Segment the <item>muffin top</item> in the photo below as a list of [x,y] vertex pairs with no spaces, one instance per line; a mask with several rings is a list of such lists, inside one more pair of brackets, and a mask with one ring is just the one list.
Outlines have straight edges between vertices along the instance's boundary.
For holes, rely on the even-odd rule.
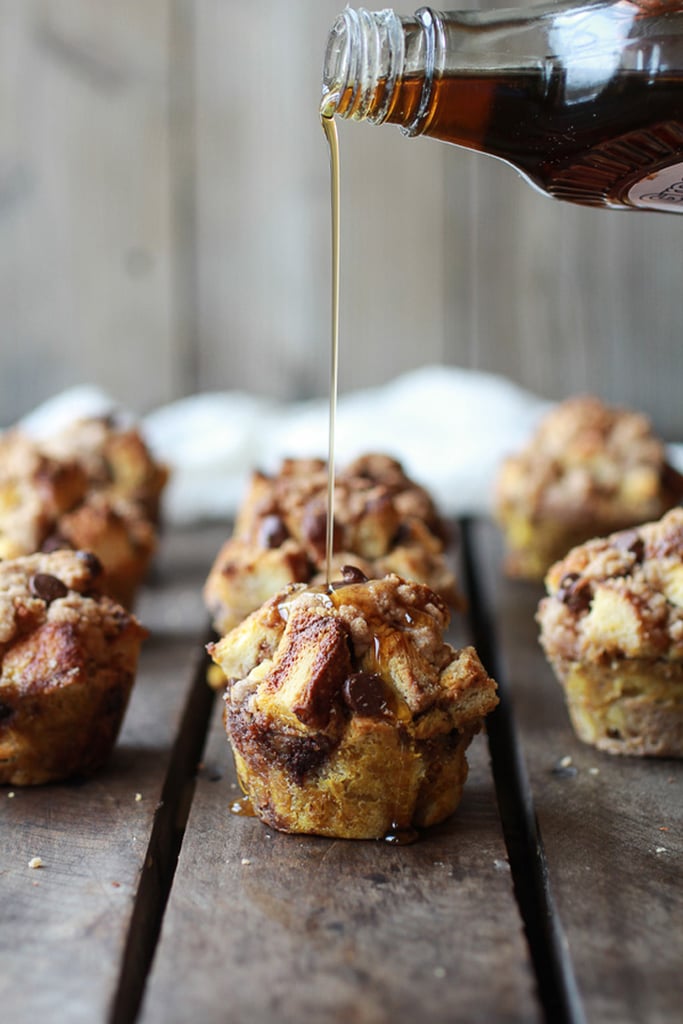
[[590,541],[574,549],[562,560],[551,567],[546,578],[547,596],[540,602],[537,619],[541,628],[541,643],[550,659],[596,662],[617,658],[658,658],[677,660],[683,659],[683,508],[674,508],[657,521]]
[[[205,600],[219,632],[229,629],[287,582],[320,583],[326,580],[328,474],[326,461],[315,459],[286,459],[276,475],[254,472],[232,534],[219,553],[205,586]],[[456,608],[464,602],[444,553],[446,529],[429,494],[405,474],[400,463],[387,455],[371,454],[360,457],[336,474],[334,494],[334,525],[332,573],[340,574],[344,564],[356,564],[366,576],[379,578],[392,573],[425,583]]]
[[[147,520],[153,523],[158,517],[159,501],[167,476],[166,469],[155,464],[136,430],[120,430],[101,419],[79,421],[47,441],[37,441],[15,428],[0,435],[0,558],[12,558],[71,544],[72,517],[85,508],[92,509],[87,515],[102,515],[105,509],[112,522],[124,524],[134,543],[137,535],[150,532],[139,525]],[[77,546],[86,546],[76,537]]]
[[152,519],[158,518],[160,498],[168,478],[168,470],[156,460],[137,427],[119,425],[113,417],[90,417],[77,420],[44,442],[42,447],[46,454],[60,461],[76,460],[87,475],[89,490],[103,491],[111,497],[136,503]]
[[472,647],[456,652],[442,637],[450,616],[444,601],[424,584],[409,582],[394,574],[368,581],[356,567],[345,567],[343,579],[328,588],[293,584],[267,602],[219,642],[208,648],[228,679],[227,705],[278,720],[289,729],[322,731],[336,735],[350,717],[376,718],[417,729],[421,737],[466,728],[497,705],[496,684],[489,678]]
[[[90,553],[61,550],[50,553],[42,553],[0,562],[0,661],[13,644],[46,625],[54,628],[55,635],[74,632],[99,656],[106,659],[108,642],[128,631],[140,639],[147,633],[121,606],[99,593],[99,580],[102,570],[97,558]],[[59,667],[56,663],[55,674]]]
[[496,502],[499,509],[521,507],[531,514],[550,514],[560,519],[591,518],[619,518],[622,510],[625,518],[643,521],[659,516],[683,496],[683,477],[667,464],[664,444],[654,434],[650,420],[644,414],[619,407],[608,406],[595,396],[585,395],[570,398],[556,406],[541,422],[526,448],[503,463],[497,484]]
[[[444,526],[428,493],[406,475],[398,461],[386,455],[370,454],[358,458],[335,475],[335,549],[355,552],[368,558],[381,557],[396,543],[401,522],[418,519],[436,536],[443,537]],[[321,565],[325,557],[328,477],[326,461],[318,459],[290,459],[283,460],[280,471],[273,476],[255,472],[252,481],[252,490],[236,523],[235,535],[248,537],[265,548],[273,546],[274,541],[288,535],[294,536],[304,544],[313,563]]]

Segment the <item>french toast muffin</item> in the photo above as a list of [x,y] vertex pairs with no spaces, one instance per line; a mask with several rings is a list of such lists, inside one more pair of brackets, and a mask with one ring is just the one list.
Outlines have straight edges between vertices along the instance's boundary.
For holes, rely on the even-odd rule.
[[[219,551],[204,587],[204,598],[216,631],[222,635],[290,582],[323,582],[326,570],[327,490],[327,462],[317,459],[286,459],[276,475],[255,472],[237,517],[233,534]],[[446,529],[428,492],[409,478],[398,461],[386,455],[372,454],[358,458],[335,476],[334,547],[331,571],[338,574],[343,564],[356,564],[369,578],[394,573],[426,584],[451,605],[458,608],[463,602],[445,555]]]
[[547,572],[546,584],[548,595],[540,602],[537,617],[542,647],[564,689],[570,718],[580,739],[610,753],[665,757],[683,757],[683,509],[675,508],[657,521],[591,541],[573,550]]
[[155,458],[136,426],[121,426],[114,417],[89,417],[76,420],[43,443],[45,452],[61,461],[76,460],[86,473],[90,491],[103,492],[115,502],[122,500],[137,506],[146,519],[156,524],[160,522],[162,496],[169,477],[169,470]]
[[504,535],[506,551],[505,569],[511,577],[542,580],[549,567],[573,547],[587,540],[658,518],[683,499],[683,477],[667,462],[665,445],[656,436],[646,415],[620,407],[608,406],[595,396],[583,395],[567,399],[548,413],[523,451],[504,460],[496,482],[495,515]]
[[101,567],[93,554],[65,550],[0,561],[0,784],[34,785],[92,773],[106,761],[115,743],[134,681],[141,642],[147,633],[134,617],[109,598],[98,593]]
[[[148,514],[146,502],[133,499],[133,494],[141,492],[142,487],[123,487],[123,470],[117,483],[112,482],[111,474],[97,467],[98,459],[86,455],[84,441],[79,447],[71,437],[67,453],[63,438],[49,443],[35,441],[15,429],[0,435],[0,558],[11,558],[63,548],[88,550],[96,554],[103,566],[102,589],[128,607],[132,606],[139,586],[145,577],[157,546],[157,526]],[[159,490],[155,501],[149,496],[149,507],[158,507]],[[135,443],[131,441],[131,450],[138,451]]]
[[346,567],[342,579],[329,587],[291,584],[208,649],[228,681],[225,697],[225,725],[232,747],[240,782],[260,820],[280,830],[344,838],[381,838],[443,822],[457,808],[467,774],[466,748],[498,701],[496,689],[472,647],[455,650],[442,638],[450,617],[446,603],[425,585],[389,575],[381,579],[367,579],[357,567]]

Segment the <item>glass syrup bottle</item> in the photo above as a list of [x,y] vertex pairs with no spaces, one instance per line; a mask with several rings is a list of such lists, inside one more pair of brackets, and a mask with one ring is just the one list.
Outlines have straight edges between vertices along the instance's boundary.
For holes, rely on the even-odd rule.
[[424,135],[492,155],[512,165],[537,189],[556,198],[597,207],[617,209],[644,209],[683,213],[683,0],[564,0],[542,6],[489,13],[439,12],[425,6],[408,18],[389,10],[345,9],[329,32],[323,70],[321,115],[399,125],[406,136]]

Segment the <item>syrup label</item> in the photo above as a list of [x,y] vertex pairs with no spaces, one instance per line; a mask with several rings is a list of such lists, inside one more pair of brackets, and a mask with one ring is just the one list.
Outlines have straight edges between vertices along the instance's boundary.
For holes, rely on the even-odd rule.
[[683,213],[683,161],[658,170],[641,179],[630,187],[627,196],[628,202],[636,207]]

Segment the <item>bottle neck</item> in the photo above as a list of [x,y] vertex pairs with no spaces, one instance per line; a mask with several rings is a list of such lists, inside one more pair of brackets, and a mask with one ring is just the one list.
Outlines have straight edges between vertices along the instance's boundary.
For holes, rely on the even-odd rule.
[[[437,13],[424,6],[412,17],[399,17],[393,10],[371,11],[361,8],[355,10],[348,8],[338,17],[329,34],[323,68],[321,114],[327,117],[337,116],[379,124],[389,121],[400,124],[408,135],[419,134],[422,123],[429,109],[439,45],[442,41]],[[405,82],[413,82],[413,89],[404,89]]]

